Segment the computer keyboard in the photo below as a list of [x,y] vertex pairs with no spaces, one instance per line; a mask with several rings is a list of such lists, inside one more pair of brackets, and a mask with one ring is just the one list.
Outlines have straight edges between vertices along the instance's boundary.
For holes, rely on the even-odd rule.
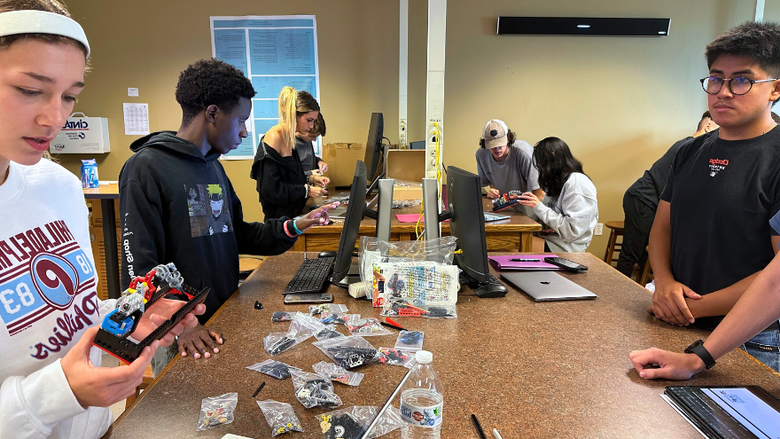
[[298,270],[293,277],[284,290],[282,294],[301,293],[316,293],[321,291],[330,274],[335,261],[335,257],[322,257],[324,258],[305,259],[301,264]]

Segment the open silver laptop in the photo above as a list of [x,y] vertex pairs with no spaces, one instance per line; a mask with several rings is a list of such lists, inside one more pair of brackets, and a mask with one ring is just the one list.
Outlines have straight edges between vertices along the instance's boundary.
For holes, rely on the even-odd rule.
[[537,302],[552,301],[577,300],[595,299],[597,296],[593,293],[564,277],[554,272],[546,271],[536,272],[531,271],[527,272],[501,272],[501,278],[530,296]]

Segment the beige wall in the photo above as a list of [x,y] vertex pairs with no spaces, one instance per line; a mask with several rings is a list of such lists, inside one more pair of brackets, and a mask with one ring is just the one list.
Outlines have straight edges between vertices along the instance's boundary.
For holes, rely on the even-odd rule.
[[[707,103],[697,81],[708,72],[703,59],[703,48],[714,36],[734,25],[752,18],[753,2],[742,0],[659,0],[652,2],[609,0],[494,0],[488,1],[454,0],[448,1],[444,131],[444,163],[476,171],[474,154],[483,124],[490,118],[501,118],[524,139],[532,144],[551,134],[566,140],[599,190],[600,222],[622,219],[621,199],[625,189],[675,141],[691,133]],[[98,159],[102,180],[115,179],[130,153],[126,146],[137,137],[123,135],[122,102],[149,102],[151,130],[177,129],[181,113],[173,97],[178,72],[196,59],[210,56],[209,15],[250,15],[313,14],[317,16],[321,81],[321,105],[328,124],[327,142],[365,141],[370,111],[384,111],[386,136],[397,142],[398,4],[394,1],[367,0],[216,2],[201,0],[132,1],[69,0],[74,17],[83,24],[93,46],[92,69],[76,110],[110,119],[112,152]],[[658,38],[495,36],[497,15],[640,17],[671,17],[671,36]],[[425,110],[426,0],[410,0],[410,43],[409,140],[422,140]],[[242,201],[248,220],[263,218],[252,180],[248,178],[251,161],[225,162],[226,169]],[[589,250],[601,256],[607,240],[596,236]],[[767,1],[767,20],[780,13],[777,0]],[[79,157],[66,157],[62,163],[77,173]],[[139,98],[127,98],[126,87],[139,87]]]

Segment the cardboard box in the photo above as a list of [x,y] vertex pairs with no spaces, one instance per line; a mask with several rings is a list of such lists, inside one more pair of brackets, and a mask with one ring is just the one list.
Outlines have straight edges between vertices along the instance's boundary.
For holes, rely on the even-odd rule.
[[[425,173],[425,150],[410,150],[390,149],[387,154],[387,178],[395,179],[398,183],[394,186],[393,197],[394,200],[413,200],[422,199],[422,190],[421,183]],[[398,182],[403,182],[408,186],[399,186]]]
[[328,171],[325,175],[331,180],[330,187],[338,187],[351,186],[353,179],[355,170],[356,162],[365,158],[365,144],[359,143],[335,143],[325,145],[322,159],[328,164]]
[[[94,117],[86,117],[83,113],[74,113],[67,120],[64,126],[52,142],[49,149],[52,154],[100,154],[110,152],[110,144],[108,126],[108,122],[106,118]],[[75,115],[81,114],[81,118]]]

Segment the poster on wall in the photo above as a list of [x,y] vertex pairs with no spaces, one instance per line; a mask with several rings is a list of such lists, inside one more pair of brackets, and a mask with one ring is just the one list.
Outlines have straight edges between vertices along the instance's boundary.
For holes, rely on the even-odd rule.
[[[253,159],[261,137],[278,122],[278,94],[285,85],[311,93],[314,98],[320,101],[316,19],[312,14],[291,16],[262,16],[210,17],[212,56],[236,67],[250,79],[257,94],[252,100],[252,112],[247,123],[248,136],[238,148],[223,156],[222,159]],[[314,148],[318,155],[322,152],[319,138]]]

